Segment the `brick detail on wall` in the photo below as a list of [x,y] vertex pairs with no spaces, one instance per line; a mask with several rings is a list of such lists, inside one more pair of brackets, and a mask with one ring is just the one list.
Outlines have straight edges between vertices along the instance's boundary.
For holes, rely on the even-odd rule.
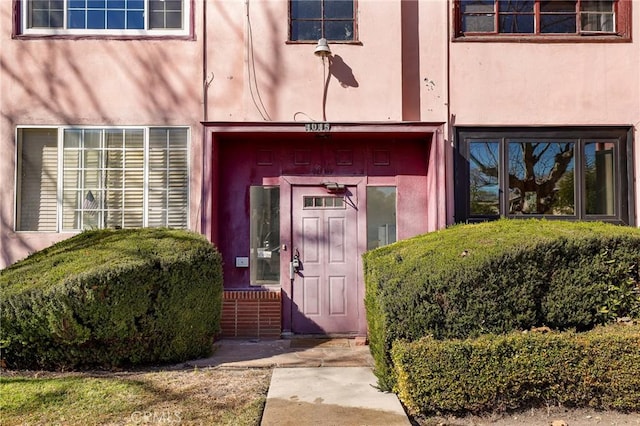
[[281,290],[226,290],[223,294],[222,321],[221,325],[223,338],[281,338]]

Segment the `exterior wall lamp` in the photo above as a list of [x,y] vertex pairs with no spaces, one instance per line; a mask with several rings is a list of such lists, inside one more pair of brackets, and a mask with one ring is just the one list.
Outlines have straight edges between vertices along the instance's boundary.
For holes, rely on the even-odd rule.
[[344,184],[340,184],[336,182],[323,182],[322,185],[330,192],[335,193],[339,193],[344,192],[346,188]]
[[320,38],[316,47],[314,51],[314,53],[316,56],[324,58],[330,56],[332,54],[330,49],[326,38]]

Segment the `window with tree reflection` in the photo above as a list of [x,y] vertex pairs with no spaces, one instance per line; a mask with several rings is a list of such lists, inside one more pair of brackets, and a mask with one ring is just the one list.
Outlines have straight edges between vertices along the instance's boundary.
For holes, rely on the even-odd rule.
[[[575,211],[574,195],[572,189],[574,181],[573,177],[574,169],[574,142],[514,141],[508,141],[509,175],[509,214],[532,214],[573,215]],[[570,190],[560,190],[568,184]]]
[[470,174],[469,178],[470,198],[470,210],[473,215],[499,215],[499,182],[498,178],[499,170],[499,145],[497,141],[474,141],[469,144],[469,160]]
[[480,220],[502,216],[531,216],[586,220],[592,219],[624,223],[629,223],[629,210],[633,204],[632,194],[629,190],[632,166],[627,164],[632,155],[628,155],[627,135],[628,129],[596,129],[555,129],[539,130],[503,129],[459,130],[458,134],[456,170],[456,217],[458,221]]

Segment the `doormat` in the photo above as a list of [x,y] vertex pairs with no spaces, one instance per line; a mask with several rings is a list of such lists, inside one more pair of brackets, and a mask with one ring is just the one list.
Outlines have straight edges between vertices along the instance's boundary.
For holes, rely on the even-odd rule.
[[349,348],[349,340],[342,338],[331,339],[321,338],[295,338],[291,340],[290,345],[291,348],[313,348],[317,347],[322,348],[326,347],[337,348]]

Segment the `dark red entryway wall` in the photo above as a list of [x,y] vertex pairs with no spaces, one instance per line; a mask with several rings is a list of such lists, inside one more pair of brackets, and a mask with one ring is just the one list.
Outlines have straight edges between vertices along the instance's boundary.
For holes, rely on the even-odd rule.
[[[249,282],[249,270],[245,268],[235,268],[235,256],[249,256],[249,189],[251,185],[278,184],[279,176],[323,176],[329,178],[337,176],[367,176],[380,183],[399,184],[398,193],[414,197],[425,196],[428,148],[428,141],[423,138],[417,138],[370,134],[316,136],[312,134],[284,135],[261,134],[257,135],[237,135],[222,137],[219,142],[219,188],[217,208],[218,220],[218,246],[225,259],[225,288],[246,288]],[[412,222],[423,222],[426,232],[426,204],[421,211],[407,212]],[[395,176],[401,176],[398,183]]]
[[[320,134],[305,131],[301,123],[248,123],[244,124],[204,123],[209,129],[203,164],[203,211],[211,213],[203,216],[203,232],[216,244],[224,259],[224,282],[226,293],[241,291],[244,297],[226,301],[225,323],[237,330],[244,327],[242,336],[260,335],[261,324],[268,323],[269,333],[273,332],[274,313],[272,308],[268,308],[270,318],[260,319],[260,296],[253,297],[251,291],[258,292],[267,290],[265,298],[274,303],[273,291],[282,291],[281,327],[284,332],[290,330],[291,300],[287,299],[291,292],[291,282],[283,271],[280,285],[262,288],[250,285],[250,268],[236,267],[235,258],[249,256],[249,194],[251,185],[279,185],[285,196],[290,195],[290,189],[282,188],[283,182],[293,182],[297,185],[316,185],[324,181],[360,182],[357,187],[361,189],[369,185],[392,185],[397,187],[397,238],[401,239],[442,227],[446,225],[445,180],[446,151],[442,147],[441,126],[422,124],[386,124],[372,125],[350,124],[332,125],[330,131]],[[366,334],[364,307],[361,302],[358,330]],[[366,211],[359,215],[359,227],[365,227]],[[290,202],[286,202],[280,214],[290,214]],[[358,257],[367,247],[362,241],[358,247]],[[363,283],[359,283],[359,298],[364,299]]]

